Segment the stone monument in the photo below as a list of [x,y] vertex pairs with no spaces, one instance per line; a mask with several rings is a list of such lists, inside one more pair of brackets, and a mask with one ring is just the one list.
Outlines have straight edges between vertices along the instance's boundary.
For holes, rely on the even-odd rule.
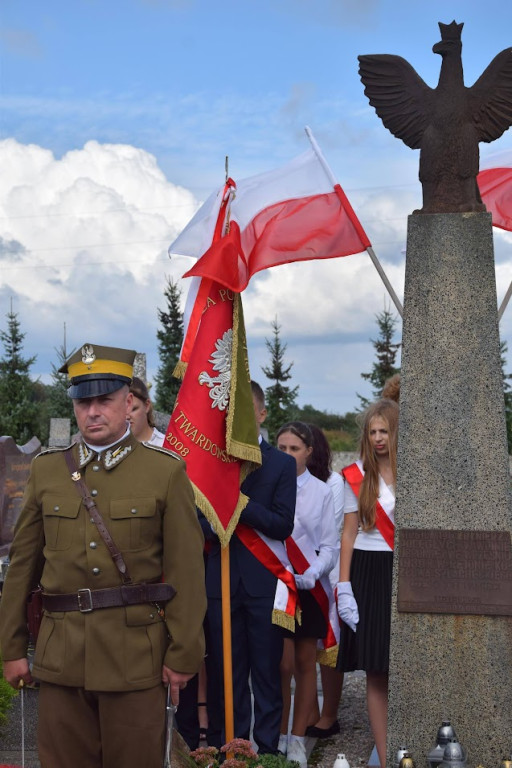
[[71,439],[70,427],[71,421],[69,418],[50,418],[50,427],[48,443],[48,447],[60,448],[69,446]]
[[463,25],[440,25],[442,40],[432,49],[444,57],[438,89],[429,89],[405,60],[390,56],[359,56],[365,91],[386,126],[411,147],[421,149],[420,166],[424,205],[408,222],[398,456],[395,550],[393,584],[387,758],[390,766],[402,744],[410,750],[417,766],[425,766],[442,720],[450,719],[471,765],[497,766],[512,749],[512,615],[511,498],[499,342],[491,216],[484,211],[476,183],[478,168],[478,142],[496,139],[512,122],[512,48],[498,55],[473,87],[465,90],[462,77],[460,33]]
[[31,460],[41,451],[41,445],[38,439],[34,437],[23,446],[18,446],[11,436],[2,436],[0,442],[0,556],[7,556],[13,537],[13,530],[21,510],[22,500],[25,487],[29,475]]

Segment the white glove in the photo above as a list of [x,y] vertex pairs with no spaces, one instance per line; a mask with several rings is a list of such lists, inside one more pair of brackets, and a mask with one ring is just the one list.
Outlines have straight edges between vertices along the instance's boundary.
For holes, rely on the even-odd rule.
[[356,626],[359,621],[359,616],[357,604],[355,600],[350,582],[338,582],[336,587],[337,593],[337,608],[339,616],[343,622],[349,626],[355,633],[356,630]]
[[295,574],[295,580],[297,589],[305,590],[309,590],[313,588],[315,584],[318,579],[318,570],[313,564],[302,574]]

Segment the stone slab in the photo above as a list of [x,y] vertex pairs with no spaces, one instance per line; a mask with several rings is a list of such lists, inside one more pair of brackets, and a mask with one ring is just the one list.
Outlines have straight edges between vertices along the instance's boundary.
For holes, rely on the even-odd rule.
[[71,419],[67,418],[50,418],[50,430],[48,443],[49,447],[66,447],[71,443],[70,430]]
[[443,718],[451,721],[472,765],[498,766],[504,754],[509,754],[512,729],[512,621],[510,617],[397,612],[397,604],[402,528],[474,531],[511,531],[510,482],[501,373],[491,216],[485,213],[460,214],[413,215],[409,217],[405,285],[398,460],[395,549],[393,586],[388,728],[388,762],[390,766],[399,746],[406,745],[418,766],[424,765]]
[[1,436],[0,441],[0,557],[7,554],[13,538],[14,527],[21,511],[24,489],[29,476],[31,460],[41,451],[41,444],[37,438],[32,438],[26,445],[18,446],[11,436]]

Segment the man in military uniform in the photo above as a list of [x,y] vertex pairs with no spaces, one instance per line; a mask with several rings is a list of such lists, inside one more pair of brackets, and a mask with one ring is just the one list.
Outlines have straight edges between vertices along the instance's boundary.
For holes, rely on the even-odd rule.
[[[70,392],[82,440],[69,450],[77,470],[72,474],[64,451],[46,451],[34,460],[10,554],[11,560],[0,605],[0,634],[4,676],[13,687],[32,682],[32,673],[40,682],[38,736],[39,756],[42,768],[133,768],[161,766],[164,747],[166,686],[170,685],[173,702],[177,705],[180,691],[199,668],[204,655],[202,624],[205,611],[202,533],[196,515],[193,493],[183,461],[166,450],[139,443],[130,433],[127,417],[134,397],[129,392],[135,352],[86,344],[63,367],[71,379]],[[42,584],[44,613],[31,672],[27,658],[28,637],[25,614],[27,597],[36,584]],[[85,481],[107,528],[106,536],[100,533],[103,524],[75,487]],[[113,555],[107,544],[109,533],[114,544]]]

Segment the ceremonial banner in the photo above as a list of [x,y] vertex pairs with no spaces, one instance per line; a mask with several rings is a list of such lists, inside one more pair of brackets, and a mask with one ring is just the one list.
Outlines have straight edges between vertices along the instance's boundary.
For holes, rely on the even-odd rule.
[[[501,152],[493,155],[483,164],[483,168],[478,175],[477,180],[482,200],[492,215],[492,225],[512,232],[512,152]],[[493,167],[485,167],[487,164]]]
[[187,463],[187,473],[194,487],[196,503],[213,527],[223,546],[227,545],[241,513],[247,502],[247,497],[240,493],[240,485],[249,470],[262,463],[253,408],[241,297],[216,282],[209,281],[204,308],[188,364],[166,434],[165,445],[183,457]]
[[209,198],[169,249],[170,254],[190,255],[199,260],[184,276],[200,276],[214,279],[234,291],[240,292],[245,289],[252,275],[266,268],[296,261],[340,257],[364,251],[371,244],[339,184],[333,184],[314,150],[310,149],[294,159],[284,167],[237,182],[230,208],[229,230],[222,239],[211,240],[207,250],[202,249],[208,240],[207,233],[214,226],[222,200],[220,191]]

